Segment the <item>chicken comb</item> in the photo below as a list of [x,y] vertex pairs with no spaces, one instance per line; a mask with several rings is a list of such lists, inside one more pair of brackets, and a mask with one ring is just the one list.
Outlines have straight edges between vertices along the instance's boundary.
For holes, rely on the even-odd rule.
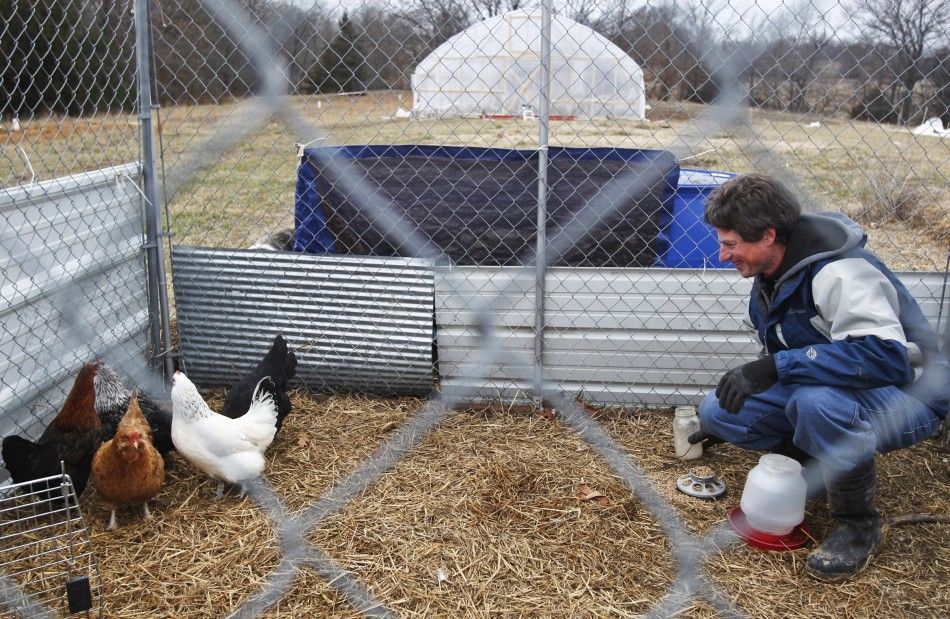
[[126,412],[122,418],[117,429],[117,433],[126,432],[130,429],[134,429],[141,432],[151,437],[150,427],[139,405],[137,394],[137,389],[133,389],[130,398],[128,407]]

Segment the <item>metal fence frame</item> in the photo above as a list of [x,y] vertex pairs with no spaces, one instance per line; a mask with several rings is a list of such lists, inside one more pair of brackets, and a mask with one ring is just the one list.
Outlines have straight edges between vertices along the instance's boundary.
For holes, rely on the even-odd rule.
[[[701,558],[733,540],[719,529],[702,538],[691,534],[637,465],[571,397],[575,388],[585,389],[589,382],[566,383],[553,360],[579,351],[559,344],[578,323],[573,318],[562,324],[566,311],[589,311],[599,295],[588,278],[575,292],[562,282],[583,277],[551,266],[572,242],[614,211],[618,196],[649,181],[641,176],[622,179],[607,194],[588,204],[562,233],[548,238],[545,233],[550,199],[549,173],[552,0],[539,1],[542,18],[538,55],[541,65],[537,121],[538,168],[535,248],[520,269],[505,271],[495,280],[492,273],[451,268],[418,277],[423,288],[432,285],[435,306],[428,315],[444,326],[464,313],[469,315],[444,349],[447,366],[441,391],[420,413],[395,432],[374,455],[301,514],[290,515],[277,495],[263,482],[252,488],[252,495],[275,521],[285,556],[266,586],[234,611],[235,617],[264,612],[288,590],[294,571],[306,566],[317,568],[361,613],[385,616],[389,611],[349,574],[305,540],[304,534],[376,481],[437,426],[451,408],[474,398],[508,397],[519,390],[533,401],[552,403],[561,419],[589,443],[657,519],[669,538],[676,567],[676,581],[652,610],[657,617],[680,611],[694,597],[706,598],[721,615],[741,614],[700,571]],[[111,322],[103,317],[89,323],[69,319],[71,297],[81,296],[90,272],[74,273],[59,285],[59,295],[43,290],[27,300],[54,301],[44,311],[68,333],[57,343],[75,358],[57,373],[51,372],[39,391],[16,405],[33,409],[41,390],[53,408],[63,380],[81,359],[95,353],[110,357],[146,382],[172,372],[172,310],[167,285],[165,246],[173,245],[162,224],[162,206],[169,209],[186,189],[205,181],[202,171],[219,155],[239,145],[275,116],[305,145],[328,137],[285,99],[284,63],[247,14],[227,0],[199,0],[201,4],[237,42],[236,47],[256,72],[259,83],[246,85],[256,96],[198,141],[199,145],[166,169],[154,139],[157,108],[152,99],[155,72],[150,0],[134,0],[136,78],[142,181],[109,168],[64,179],[5,192],[11,205],[26,196],[31,208],[52,197],[51,187],[92,180],[87,190],[99,191],[118,176],[127,180],[108,186],[124,192],[125,204],[143,208],[142,238],[129,243],[123,261],[146,257],[143,296],[147,298],[151,361],[158,372],[148,373],[135,362],[136,353],[121,357],[122,338],[91,337],[96,326]],[[664,391],[656,386],[663,377],[644,376],[648,389],[622,388],[638,399],[621,402],[666,405],[694,401],[718,370],[747,353],[738,339],[737,311],[741,304],[734,277],[716,273],[652,269],[642,272],[620,274],[628,283],[609,290],[620,297],[632,293],[644,300],[647,314],[658,312],[656,304],[669,303],[680,320],[690,311],[693,282],[722,303],[720,319],[711,324],[707,306],[683,327],[695,330],[699,321],[714,331],[726,328],[726,359],[719,350],[716,363],[695,369],[676,362],[665,371],[704,369],[703,380],[681,382]],[[736,83],[735,59],[726,58],[707,41],[697,40],[696,51],[722,82],[720,96],[708,115],[698,118],[696,135],[680,135],[671,147],[680,157],[693,156],[706,141],[720,132],[741,134],[748,129],[742,117],[744,94]],[[330,158],[325,163],[358,203],[427,266],[441,259],[426,240],[391,211],[390,201]],[[187,258],[170,252],[184,350],[207,330],[231,328],[205,325],[187,312],[202,310],[188,294],[207,294],[207,288],[189,289]],[[905,274],[931,317],[946,331],[946,268],[943,273]],[[750,139],[757,165],[802,189],[802,184],[782,167],[782,160]],[[235,264],[246,258],[247,269],[264,268],[285,258],[237,250],[224,259]],[[671,329],[671,321],[655,325],[626,305],[609,318],[624,328],[620,314],[647,328]],[[511,354],[512,339],[526,360],[509,373],[493,374]],[[49,260],[28,243],[27,262],[45,265]],[[647,279],[659,292],[653,300],[636,284]],[[662,346],[655,352],[665,355],[693,350]],[[229,377],[244,368],[243,359],[232,362]],[[506,381],[507,392],[484,393],[497,387],[497,380]],[[200,367],[200,352],[181,358]],[[40,420],[19,427],[35,435]],[[685,293],[682,305],[668,297],[678,291]],[[235,324],[251,324],[244,316],[236,315]],[[4,586],[0,593],[6,600],[14,594]],[[326,266],[336,260],[304,260]],[[4,374],[4,393],[12,393],[9,382]],[[422,332],[427,319],[416,315]],[[599,401],[610,402],[610,388]],[[596,273],[603,283],[612,274]],[[5,248],[17,243],[5,237]],[[71,196],[67,202],[90,200]],[[221,378],[208,375],[209,384]]]
[[[133,163],[41,182],[0,192],[0,212],[10,227],[4,233],[4,246],[11,252],[3,258],[4,271],[1,294],[7,305],[0,313],[2,324],[2,387],[0,397],[2,435],[25,433],[35,440],[62,403],[78,368],[91,356],[106,348],[120,351],[123,361],[134,355],[147,356],[149,348],[146,334],[153,315],[149,315],[142,249],[143,207],[139,186],[141,167]],[[73,338],[69,321],[62,315],[67,309],[95,327],[95,339]]]

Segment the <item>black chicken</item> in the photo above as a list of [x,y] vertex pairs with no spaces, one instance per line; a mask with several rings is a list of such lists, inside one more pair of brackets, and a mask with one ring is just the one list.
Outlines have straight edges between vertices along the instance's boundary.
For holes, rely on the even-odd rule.
[[[101,362],[95,378],[95,406],[96,412],[103,425],[103,431],[108,440],[114,435],[122,418],[128,409],[132,393],[126,386],[115,370]],[[138,398],[139,406],[152,430],[153,445],[164,458],[174,447],[171,437],[171,425],[172,415],[170,409],[164,408],[147,395],[139,391]]]
[[278,334],[267,354],[254,370],[230,388],[226,397],[222,413],[232,419],[239,417],[247,412],[251,404],[254,389],[263,377],[269,376],[274,386],[273,396],[277,407],[277,430],[280,430],[283,420],[291,412],[291,403],[287,391],[288,380],[295,376],[297,363],[295,354],[289,347],[282,335]]
[[[5,466],[10,473],[13,482],[20,483],[61,473],[60,460],[64,463],[65,472],[70,476],[77,495],[82,493],[87,484],[91,471],[92,458],[104,439],[103,428],[94,408],[94,382],[98,367],[97,363],[86,363],[81,369],[61,410],[36,442],[14,435],[3,438],[2,453]],[[44,484],[49,488],[56,484]]]
[[[60,463],[61,458],[57,444],[53,441],[39,442],[34,442],[18,435],[11,435],[4,438],[2,442],[2,454],[5,468],[10,472],[12,483],[20,483],[60,474],[62,471]],[[27,489],[21,491],[36,491],[47,490],[57,484],[45,482],[41,484],[33,484]],[[39,500],[49,500],[49,495],[43,494]],[[76,480],[71,473],[70,478]]]

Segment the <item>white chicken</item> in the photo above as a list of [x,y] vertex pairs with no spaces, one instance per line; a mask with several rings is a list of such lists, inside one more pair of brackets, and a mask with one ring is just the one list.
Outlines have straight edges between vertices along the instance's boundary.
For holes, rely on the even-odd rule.
[[262,473],[265,465],[264,452],[273,440],[276,433],[277,409],[272,396],[262,389],[262,384],[271,379],[265,376],[257,384],[248,411],[238,418],[232,419],[211,410],[200,395],[196,387],[184,373],[177,371],[174,376],[171,394],[173,406],[171,437],[176,449],[187,459],[203,471],[222,482],[218,489],[218,497],[223,493],[223,481],[238,486],[243,496],[244,483],[254,479]]

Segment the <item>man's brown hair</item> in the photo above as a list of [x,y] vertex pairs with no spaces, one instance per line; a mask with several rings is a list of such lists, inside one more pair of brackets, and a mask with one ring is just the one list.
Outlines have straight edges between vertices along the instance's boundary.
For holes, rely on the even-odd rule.
[[776,228],[776,241],[785,244],[801,213],[800,204],[793,194],[777,180],[763,174],[751,173],[733,178],[719,186],[706,200],[704,218],[707,223],[716,228],[735,231],[746,241],[752,242],[760,240],[768,228]]

